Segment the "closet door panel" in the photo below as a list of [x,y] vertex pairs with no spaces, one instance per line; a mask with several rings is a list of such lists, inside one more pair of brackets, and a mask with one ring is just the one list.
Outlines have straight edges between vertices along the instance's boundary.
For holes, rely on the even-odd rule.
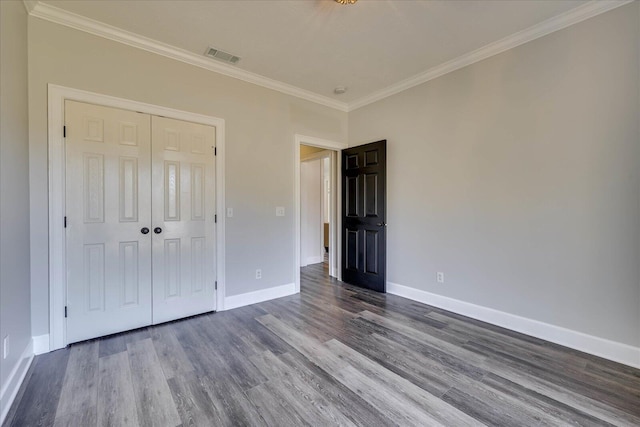
[[65,107],[66,194],[67,296],[67,342],[71,343],[149,325],[152,319],[151,250],[151,233],[143,234],[140,230],[151,225],[151,119],[149,115],[123,110],[66,100]]
[[153,221],[153,324],[215,310],[215,159],[214,155],[215,131],[214,127],[154,116],[152,122],[153,199],[152,203]]

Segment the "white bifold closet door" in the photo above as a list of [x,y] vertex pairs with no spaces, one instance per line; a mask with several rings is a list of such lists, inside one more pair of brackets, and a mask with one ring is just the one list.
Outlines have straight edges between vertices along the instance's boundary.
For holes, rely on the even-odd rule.
[[67,282],[67,344],[214,310],[215,306],[215,223],[215,162],[214,157],[215,131],[213,127],[152,116],[146,114],[66,100],[65,106]]

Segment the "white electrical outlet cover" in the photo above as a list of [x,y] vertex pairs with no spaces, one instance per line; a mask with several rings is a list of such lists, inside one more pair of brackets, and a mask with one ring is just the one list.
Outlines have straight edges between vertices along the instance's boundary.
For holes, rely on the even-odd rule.
[[276,216],[281,216],[279,217],[285,216],[285,208],[283,207],[276,207]]

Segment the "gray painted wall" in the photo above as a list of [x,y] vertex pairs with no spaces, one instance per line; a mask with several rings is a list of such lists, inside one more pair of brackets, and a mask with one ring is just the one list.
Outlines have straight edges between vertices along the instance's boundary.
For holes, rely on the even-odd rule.
[[[9,376],[20,360],[31,339],[30,302],[29,223],[29,191],[27,81],[27,13],[21,1],[0,1],[0,385],[0,390],[4,387]],[[2,358],[2,339],[9,334],[9,354],[6,360]]]
[[301,266],[322,262],[324,251],[322,248],[323,230],[322,211],[322,188],[323,184],[322,179],[323,174],[322,163],[322,159],[314,159],[316,160],[302,161],[300,164],[300,228]]
[[[640,5],[633,3],[357,110],[348,114],[348,139],[351,145],[387,138],[389,142],[389,206],[388,277],[390,281],[632,345],[640,345],[640,272],[639,73]],[[234,295],[293,282],[293,134],[298,133],[339,141],[347,141],[347,114],[34,18],[29,18],[29,84],[32,295],[33,335],[48,333],[46,83],[53,83],[224,118],[227,125],[227,206],[234,208],[235,217],[227,221],[227,294]],[[287,217],[275,218],[274,206],[286,206]],[[435,271],[445,271],[446,284],[435,284]],[[254,269],[263,268],[263,280],[254,280]]]
[[[640,345],[640,123],[639,98],[640,4],[635,2],[349,113],[349,145],[388,139],[388,281],[636,346]],[[436,271],[445,272],[445,284],[436,284]]]
[[[346,142],[347,130],[347,114],[309,102],[72,29],[31,17],[29,21],[29,85],[31,217],[33,335],[48,334],[48,258],[47,117],[47,83],[55,84],[222,118],[226,120],[226,206],[234,208],[234,217],[226,220],[226,288],[228,296],[235,295],[294,282],[294,220],[293,215],[294,137],[295,133]],[[285,206],[286,217],[275,217],[275,206]],[[256,268],[262,268],[262,280],[255,280]]]

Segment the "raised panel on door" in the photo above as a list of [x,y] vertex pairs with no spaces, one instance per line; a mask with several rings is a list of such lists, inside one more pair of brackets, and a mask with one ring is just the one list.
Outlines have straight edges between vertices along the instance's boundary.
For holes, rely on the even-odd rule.
[[345,282],[382,292],[386,291],[386,219],[385,215],[386,140],[343,150],[343,169],[342,173],[343,191],[343,235],[342,278]]
[[215,310],[215,165],[214,149],[215,145],[215,127],[154,116],[152,120],[153,206],[153,324]]
[[151,227],[151,184],[150,115],[71,101],[65,101],[66,146],[67,286],[67,342],[71,343],[151,324],[151,234],[141,234],[142,227]]

